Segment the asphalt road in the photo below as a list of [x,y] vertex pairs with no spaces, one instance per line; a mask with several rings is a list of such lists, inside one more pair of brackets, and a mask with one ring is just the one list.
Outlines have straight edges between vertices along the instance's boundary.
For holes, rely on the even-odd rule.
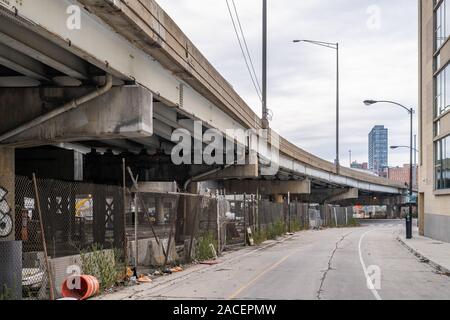
[[301,232],[258,248],[248,248],[227,254],[221,259],[222,263],[215,266],[195,266],[181,273],[157,279],[153,283],[126,289],[120,292],[103,297],[102,299],[189,299],[286,299],[291,300],[304,299],[343,300],[402,299],[450,299],[450,277],[440,274],[429,265],[419,260],[396,240],[396,236],[404,230],[404,222],[397,220],[366,221],[360,227]]

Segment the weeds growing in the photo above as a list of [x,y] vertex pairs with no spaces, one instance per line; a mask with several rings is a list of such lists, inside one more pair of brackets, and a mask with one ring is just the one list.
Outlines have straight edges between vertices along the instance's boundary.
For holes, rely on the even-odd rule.
[[118,279],[119,275],[116,262],[117,258],[115,257],[117,253],[113,251],[109,250],[104,250],[102,246],[95,244],[87,250],[80,253],[82,265],[83,273],[89,275],[95,276],[99,281],[101,290],[103,291],[112,287],[115,285]]
[[200,261],[210,260],[211,259],[215,258],[215,257],[210,247],[210,244],[212,244],[217,252],[218,244],[217,246],[217,241],[213,235],[212,233],[207,233],[201,237],[198,243],[198,245],[196,255],[196,259]]

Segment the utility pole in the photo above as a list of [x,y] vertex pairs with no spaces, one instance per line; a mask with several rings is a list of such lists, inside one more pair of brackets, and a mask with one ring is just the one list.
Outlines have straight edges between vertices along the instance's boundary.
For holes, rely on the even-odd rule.
[[349,150],[349,157],[350,169],[352,166],[352,150]]
[[413,191],[413,132],[414,128],[413,123],[414,113],[414,109],[410,108],[409,114],[410,112],[410,174],[409,197],[409,212],[406,218],[406,238],[411,240],[412,236],[412,223],[413,207],[412,203]]
[[267,104],[267,0],[263,0],[263,33],[262,31],[263,36],[262,61],[262,129],[269,129],[268,113]]

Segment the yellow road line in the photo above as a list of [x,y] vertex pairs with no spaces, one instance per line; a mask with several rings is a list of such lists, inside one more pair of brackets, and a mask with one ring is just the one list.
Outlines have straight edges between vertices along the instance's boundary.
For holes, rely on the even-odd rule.
[[295,251],[290,254],[286,256],[282,259],[274,264],[270,267],[258,275],[249,282],[241,287],[234,293],[228,297],[228,301],[234,299],[238,296],[245,290],[248,288],[263,276],[274,269],[280,265],[284,262],[295,253]]

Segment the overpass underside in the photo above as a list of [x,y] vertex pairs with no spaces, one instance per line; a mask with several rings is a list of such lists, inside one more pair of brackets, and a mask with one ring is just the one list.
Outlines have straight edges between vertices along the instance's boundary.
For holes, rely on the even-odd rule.
[[[215,148],[209,155],[223,160],[210,164],[195,160],[195,150],[205,151],[209,145],[204,139],[208,129],[215,129],[223,133],[228,129],[237,130],[260,129],[260,120],[230,88],[225,82],[177,28],[169,30],[166,24],[173,24],[172,20],[156,21],[158,17],[150,11],[149,19],[154,25],[135,24],[124,16],[131,13],[122,1],[116,3],[122,11],[116,9],[110,0],[99,6],[98,1],[43,0],[38,7],[35,1],[26,2],[17,8],[0,7],[0,186],[7,191],[6,200],[14,204],[15,176],[36,173],[37,177],[74,181],[86,181],[100,184],[121,185],[124,179],[123,162],[143,182],[176,182],[180,192],[198,193],[209,191],[222,193],[256,195],[281,203],[288,198],[307,203],[349,204],[396,204],[402,202],[402,188],[385,181],[344,170],[344,175],[338,175],[333,166],[295,147],[281,138],[277,170],[269,175],[264,173],[269,165],[265,155],[235,139],[226,135],[221,139],[222,145],[233,145],[233,158],[246,160],[256,158],[255,162],[245,161],[244,165],[226,164],[227,155],[223,149]],[[172,135],[177,130],[190,134],[191,149],[182,153],[196,164],[175,164],[171,154],[177,144]],[[81,3],[87,5],[91,11],[81,8],[81,29],[67,30],[67,5]],[[112,30],[112,17],[116,18],[121,30]],[[155,40],[151,41],[141,34],[153,33]],[[125,176],[127,185],[131,188],[132,183],[126,171]],[[156,11],[162,15],[161,9],[156,6]],[[161,36],[165,27],[166,39]],[[178,31],[180,39],[173,37]],[[230,104],[232,99],[238,106]]]

